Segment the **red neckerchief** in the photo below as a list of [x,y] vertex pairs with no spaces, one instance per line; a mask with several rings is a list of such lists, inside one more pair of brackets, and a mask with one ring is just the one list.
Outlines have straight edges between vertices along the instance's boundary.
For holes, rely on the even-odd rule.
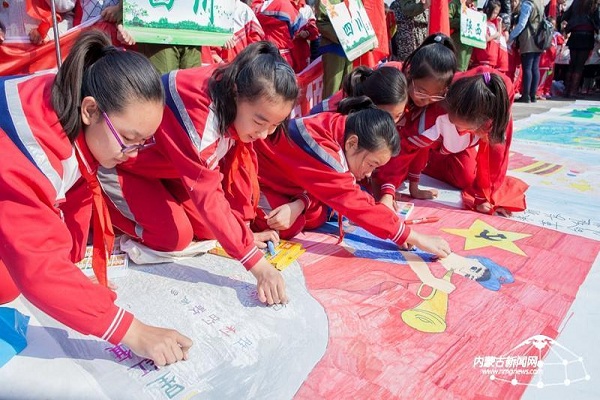
[[246,169],[250,183],[252,192],[251,195],[251,203],[255,211],[257,210],[260,192],[258,177],[256,166],[252,156],[252,143],[243,143],[235,132],[234,128],[230,128],[228,133],[235,141],[234,155],[227,171],[227,176],[224,180],[227,186],[223,188],[230,198],[233,198],[235,194],[232,186],[241,172],[242,168]]
[[108,260],[113,249],[114,241],[114,234],[107,206],[104,200],[99,182],[96,173],[96,168],[91,167],[85,160],[89,160],[93,159],[85,141],[83,133],[81,133],[76,140],[76,146],[75,151],[80,171],[93,195],[92,199],[93,201],[92,215],[93,243],[92,266],[95,275],[101,285],[107,286],[108,282],[107,277],[107,268]]

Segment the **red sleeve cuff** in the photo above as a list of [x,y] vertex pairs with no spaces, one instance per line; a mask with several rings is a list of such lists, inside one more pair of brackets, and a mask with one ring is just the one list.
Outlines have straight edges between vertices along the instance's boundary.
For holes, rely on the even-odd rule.
[[263,253],[255,246],[250,249],[250,250],[245,256],[240,259],[239,260],[246,269],[247,270],[249,270],[257,264],[263,257]]
[[294,201],[296,200],[300,200],[302,201],[304,205],[304,209],[303,214],[308,209],[311,203],[309,198],[307,194],[305,193],[303,193],[301,194],[295,198],[294,197]]
[[133,321],[133,315],[119,307],[117,313],[114,318],[107,330],[101,338],[115,345],[119,344],[132,323]]
[[480,197],[476,195],[474,197],[474,203],[476,206],[487,202],[487,199],[483,197]]
[[417,184],[420,180],[420,173],[418,174],[410,173],[409,172],[408,177],[409,182],[417,182]]
[[399,245],[401,245],[405,243],[407,239],[410,234],[411,230],[403,221],[400,221],[400,225],[399,226],[398,231],[394,237],[393,236],[392,241]]
[[380,195],[382,196],[386,194],[388,194],[394,196],[395,196],[396,189],[394,185],[390,184],[382,184],[380,188]]

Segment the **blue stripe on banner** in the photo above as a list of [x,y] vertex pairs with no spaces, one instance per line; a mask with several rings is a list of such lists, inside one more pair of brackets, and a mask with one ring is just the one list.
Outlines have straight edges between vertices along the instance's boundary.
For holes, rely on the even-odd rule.
[[41,170],[19,137],[15,124],[9,111],[7,94],[6,89],[6,82],[10,80],[23,78],[21,76],[11,76],[9,77],[0,77],[0,127],[21,151],[37,168]]

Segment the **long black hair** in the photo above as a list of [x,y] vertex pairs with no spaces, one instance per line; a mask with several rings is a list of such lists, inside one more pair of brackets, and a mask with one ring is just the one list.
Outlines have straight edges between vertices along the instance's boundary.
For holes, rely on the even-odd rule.
[[501,4],[499,0],[488,0],[484,6],[483,11],[486,15],[488,20],[490,19],[493,13],[496,8],[501,9]]
[[407,82],[403,73],[398,68],[384,66],[374,69],[364,66],[359,66],[353,70],[350,74],[345,77],[342,86],[344,94],[348,97],[366,95],[378,106],[383,105],[393,105],[398,104],[406,100],[407,96]]
[[436,33],[427,37],[419,47],[418,47],[408,56],[403,65],[403,71],[409,81],[430,78],[435,78],[449,86],[457,69],[456,48],[451,38],[441,33]]
[[[296,101],[299,93],[299,89],[295,73],[282,57],[275,45],[267,41],[259,41],[251,44],[239,53],[232,62],[216,69],[209,81],[209,92],[219,124],[219,130],[222,135],[234,121],[237,113],[237,100],[253,101],[264,96],[271,100],[277,100],[281,98],[285,101]],[[287,127],[287,119],[281,126]]]
[[82,128],[80,108],[83,97],[91,96],[95,99],[100,109],[106,113],[123,111],[127,105],[134,101],[143,100],[164,103],[164,91],[159,74],[146,57],[136,52],[120,50],[111,45],[110,39],[102,32],[94,30],[82,33],[59,69],[54,81],[52,89],[52,104],[60,123],[71,142],[75,141]]
[[480,127],[484,127],[491,120],[491,128],[489,132],[489,143],[502,143],[505,139],[505,133],[511,116],[510,101],[506,86],[500,75],[487,72],[481,75],[461,78],[453,82],[449,89],[445,99],[449,115],[471,122]]
[[346,141],[350,135],[355,134],[358,138],[358,147],[369,152],[373,152],[383,148],[388,148],[393,156],[397,155],[400,150],[400,140],[393,119],[388,112],[379,109],[369,97],[363,96],[345,98],[340,103],[337,111],[348,116],[346,122],[344,136],[344,141]]

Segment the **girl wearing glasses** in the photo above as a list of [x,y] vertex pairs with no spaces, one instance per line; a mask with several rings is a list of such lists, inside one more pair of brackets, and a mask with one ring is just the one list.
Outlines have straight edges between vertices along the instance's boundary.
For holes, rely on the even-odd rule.
[[[192,341],[176,331],[145,325],[128,312],[114,304],[116,294],[106,287],[106,253],[110,254],[114,237],[95,174],[98,166],[111,168],[135,156],[151,137],[161,121],[164,99],[160,78],[150,63],[139,53],[119,51],[110,45],[110,40],[101,33],[92,31],[81,35],[58,72],[19,77],[3,77],[0,81],[0,242],[0,304],[14,299],[20,292],[37,307],[55,319],[82,333],[97,336],[114,344],[123,343],[140,356],[150,358],[159,366],[185,359]],[[84,257],[91,217],[93,221],[94,250],[93,267],[100,284],[93,283],[73,264]]]
[[[255,223],[278,230],[283,238],[291,238],[304,229],[314,229],[326,222],[328,206],[337,212],[341,221],[343,215],[378,237],[391,240],[400,246],[407,241],[442,258],[451,253],[448,243],[441,238],[420,234],[406,226],[396,213],[381,204],[376,204],[372,196],[361,189],[357,182],[370,176],[374,169],[384,164],[399,151],[399,140],[393,121],[389,113],[377,108],[367,96],[344,99],[339,106],[339,113],[326,112],[290,121],[287,137],[281,132],[266,140],[257,142],[256,147],[260,169],[261,199],[259,205],[262,211],[258,213]],[[340,223],[340,241],[344,231]]]
[[143,152],[134,160],[100,172],[101,185],[110,200],[109,207],[114,226],[153,249],[161,251],[175,251],[185,249],[193,239],[217,239],[227,253],[237,260],[256,277],[259,299],[270,304],[287,302],[283,277],[265,258],[257,246],[266,247],[266,240],[278,242],[277,232],[270,230],[254,234],[248,226],[253,218],[259,195],[256,160],[252,142],[266,138],[287,120],[299,92],[295,74],[274,45],[264,41],[250,44],[229,64],[173,71],[162,78],[166,94],[166,106],[163,119],[155,135],[156,144]]
[[[487,66],[481,66],[458,75],[449,90],[445,104],[430,112],[437,116],[435,125],[428,134],[419,135],[424,145],[429,139],[425,139],[438,129],[441,141],[439,149],[430,151],[428,164],[423,173],[446,182],[462,190],[463,204],[465,208],[488,214],[497,213],[507,217],[514,211],[521,211],[526,208],[525,193],[528,187],[523,181],[506,175],[513,130],[511,111],[514,95],[512,83],[506,76]],[[445,119],[454,126],[439,127],[440,121]]]
[[380,198],[380,202],[395,210],[397,206],[395,199],[395,194],[398,187],[408,178],[409,182],[409,191],[412,197],[420,199],[430,199],[437,196],[437,190],[421,190],[418,184],[422,167],[428,156],[427,151],[411,146],[407,143],[408,137],[417,133],[419,118],[427,107],[444,99],[448,87],[452,81],[457,68],[457,63],[454,44],[448,36],[439,33],[431,35],[416,49],[408,57],[403,66],[403,71],[407,77],[409,99],[403,116],[397,125],[401,140],[401,154],[392,158],[388,164],[376,170],[373,176],[373,187],[376,197]]
[[516,178],[506,176],[510,146],[512,139],[512,119],[510,111],[514,94],[512,83],[507,77],[486,66],[481,66],[466,72],[458,74],[450,87],[444,102],[427,108],[420,118],[419,125],[419,133],[410,137],[408,141],[410,146],[429,150],[429,159],[424,172],[428,175],[448,183],[462,190],[463,204],[465,208],[489,214],[496,212],[507,217],[513,211],[525,210],[525,200],[524,193],[527,188],[525,183]]

